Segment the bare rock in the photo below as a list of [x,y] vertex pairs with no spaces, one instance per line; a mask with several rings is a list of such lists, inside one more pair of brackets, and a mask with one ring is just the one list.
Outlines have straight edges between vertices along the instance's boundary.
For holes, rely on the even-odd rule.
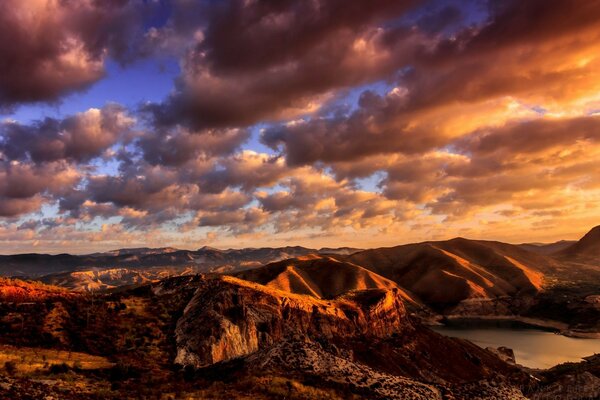
[[400,295],[397,291],[376,289],[354,292],[332,301],[325,301],[306,296],[294,295],[230,277],[221,277],[205,280],[198,288],[177,324],[176,333],[177,354],[174,362],[199,368],[235,358],[248,355],[289,337],[325,338],[382,337],[408,330],[412,328]]

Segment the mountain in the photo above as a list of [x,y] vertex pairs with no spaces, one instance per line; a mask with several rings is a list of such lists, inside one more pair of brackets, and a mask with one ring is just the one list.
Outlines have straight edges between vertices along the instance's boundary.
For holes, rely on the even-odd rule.
[[0,255],[0,276],[33,277],[75,269],[79,266],[89,264],[93,262],[93,256],[78,256],[67,254],[60,254],[56,255],[30,253],[26,254],[6,255]]
[[[394,282],[417,302],[428,307],[441,317],[446,319],[483,318],[502,318],[523,319],[541,326],[551,327],[562,326],[562,331],[570,335],[582,336],[595,335],[600,331],[600,310],[595,302],[600,291],[600,266],[591,263],[575,262],[553,255],[549,256],[529,251],[519,246],[497,242],[457,238],[446,241],[434,241],[361,251],[348,256],[334,256],[338,260],[358,265]],[[593,235],[586,235],[584,245],[574,247],[594,251]],[[432,315],[422,308],[416,310],[424,320],[430,320]]]
[[570,261],[581,261],[589,263],[594,263],[600,266],[600,225],[593,228],[578,241],[575,243],[553,254],[558,258]]
[[[166,393],[174,393],[173,398],[256,399],[404,399],[536,399],[563,398],[584,399],[598,397],[599,357],[588,357],[580,364],[567,364],[543,371],[524,369],[499,357],[497,349],[484,349],[464,340],[442,336],[423,326],[407,312],[405,296],[391,282],[364,289],[355,289],[330,298],[296,294],[229,276],[190,275],[165,279],[133,288],[95,294],[75,293],[62,288],[12,279],[0,279],[0,287],[21,288],[20,298],[3,296],[0,289],[0,356],[8,362],[0,376],[0,398],[22,399],[54,397],[68,400],[137,398],[158,399]],[[349,270],[345,274],[373,277],[354,265],[325,257],[312,256],[288,262],[303,271],[320,275],[310,269]],[[276,263],[262,268],[260,278],[272,276]]]
[[540,290],[544,283],[544,272],[557,264],[554,260],[522,249],[516,246],[498,242],[480,241],[458,238],[447,241],[428,242],[385,248],[367,250],[345,257],[344,261],[355,263],[393,281],[417,296],[424,302],[435,307],[441,307],[457,304],[466,299],[489,298],[527,294],[534,294]]
[[61,254],[57,255],[37,254],[0,255],[0,276],[28,277],[32,278],[52,274],[61,274],[77,271],[88,271],[96,269],[113,269],[124,268],[137,270],[152,268],[171,268],[192,269],[197,273],[234,271],[257,267],[267,263],[310,254],[324,252],[331,254],[351,254],[355,249],[346,248],[334,249],[328,248],[320,250],[306,248],[298,246],[290,246],[277,248],[253,248],[221,250],[208,247],[204,247],[195,251],[174,249],[169,247],[156,249],[144,248],[123,249],[87,255],[77,255]]
[[38,278],[39,281],[52,285],[70,289],[78,292],[87,291],[94,291],[112,289],[123,286],[145,284],[169,277],[194,274],[196,272],[190,267],[153,267],[141,269],[129,268],[119,268],[99,269],[97,268],[86,270],[53,274],[48,275]]
[[528,251],[544,255],[550,255],[566,248],[570,246],[575,243],[575,241],[567,240],[562,240],[552,243],[527,243],[519,244],[518,246]]
[[397,290],[374,289],[355,292],[339,301],[324,301],[310,297],[270,288],[232,277],[226,276],[202,281],[177,324],[176,331],[177,355],[174,362],[184,365],[192,365],[199,368],[250,354],[277,341],[296,335],[312,337],[344,338],[361,335],[370,335],[374,337],[383,337],[394,334],[401,334],[411,327],[401,296],[397,296]]
[[136,256],[145,255],[159,254],[168,253],[172,253],[180,250],[172,247],[154,248],[143,247],[141,248],[127,248],[121,249],[111,250],[107,252],[90,254],[93,256],[99,257],[106,256],[117,256],[138,255]]
[[353,254],[359,251],[363,250],[363,249],[347,247],[332,248],[328,247],[324,247],[319,249],[317,253],[322,254],[331,254],[344,255],[348,255]]
[[[463,390],[465,381],[487,379],[504,373],[520,375],[518,370],[505,363],[489,352],[465,342],[440,336],[413,322],[405,310],[403,298],[397,289],[375,289],[357,290],[337,298],[326,301],[303,295],[297,295],[230,277],[221,277],[198,282],[198,287],[177,323],[175,331],[177,347],[175,362],[188,367],[199,368],[199,376],[204,376],[211,367],[242,369],[245,373],[279,375],[283,373],[290,377],[345,387],[367,398],[380,399],[440,399],[442,392],[453,393],[452,384],[458,384]],[[497,390],[498,398],[509,391],[517,398],[522,398],[507,385],[499,384]],[[175,289],[171,287],[163,291],[160,282],[154,292],[163,295]],[[444,364],[433,361],[444,359]]]
[[356,290],[375,289],[396,289],[405,300],[415,303],[413,298],[392,281],[376,274],[358,265],[337,260],[329,256],[310,255],[302,257],[271,263],[263,267],[240,272],[234,275],[242,279],[262,284],[268,287],[297,294],[305,294],[321,299],[331,299],[348,292]]
[[[69,400],[79,399],[164,398],[165,393],[177,398],[304,399],[445,399],[450,398],[525,399],[519,387],[535,383],[528,373],[500,359],[496,354],[466,341],[442,336],[421,325],[407,313],[401,293],[395,288],[377,288],[358,290],[327,300],[287,292],[228,276],[195,275],[165,279],[158,282],[116,292],[100,294],[75,294],[56,299],[36,300],[32,304],[0,303],[0,354],[14,361],[7,374],[0,374],[0,398],[43,398],[50,394]],[[53,382],[46,389],[39,382]]]

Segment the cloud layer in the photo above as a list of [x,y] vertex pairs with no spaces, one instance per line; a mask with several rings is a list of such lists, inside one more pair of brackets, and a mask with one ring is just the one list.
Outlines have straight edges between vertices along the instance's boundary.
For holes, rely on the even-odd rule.
[[484,1],[402,1],[378,0],[365,3],[334,0],[298,1],[237,0],[196,2],[171,1],[164,21],[153,26],[149,16],[158,9],[155,2],[37,0],[27,7],[14,0],[0,5],[0,34],[14,38],[0,46],[0,69],[0,106],[8,111],[29,103],[58,101],[68,93],[89,87],[102,78],[107,60],[124,63],[140,58],[178,57],[181,71],[164,100],[129,109],[110,101],[69,116],[20,123],[7,117],[0,125],[0,237],[10,246],[40,243],[51,249],[69,246],[111,247],[128,241],[145,244],[169,242],[189,247],[210,242],[222,245],[303,243],[307,244],[372,246],[451,235],[485,236],[514,241],[529,241],[533,231],[540,240],[575,236],[597,220],[600,203],[600,1],[510,1],[500,4]]

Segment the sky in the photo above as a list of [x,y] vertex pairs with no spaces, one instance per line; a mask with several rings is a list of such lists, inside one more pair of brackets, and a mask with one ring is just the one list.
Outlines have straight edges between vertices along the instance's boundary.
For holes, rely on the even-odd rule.
[[369,0],[5,0],[0,3],[0,253],[45,252],[87,253],[125,247],[173,247],[195,249],[206,245],[223,248],[301,245],[312,247],[376,247],[459,236],[519,243],[576,239],[600,222],[600,0],[576,2],[565,0]]

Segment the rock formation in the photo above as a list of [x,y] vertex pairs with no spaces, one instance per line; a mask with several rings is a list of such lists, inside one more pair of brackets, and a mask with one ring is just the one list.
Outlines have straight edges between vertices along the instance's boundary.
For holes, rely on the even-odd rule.
[[286,338],[295,337],[304,337],[316,340],[323,339],[327,340],[361,336],[372,337],[384,337],[412,329],[399,291],[395,289],[387,290],[376,289],[352,292],[342,297],[329,301],[291,294],[231,277],[208,279],[201,283],[177,324],[176,331],[177,354],[175,362],[184,365],[191,365],[197,368],[251,354]]

